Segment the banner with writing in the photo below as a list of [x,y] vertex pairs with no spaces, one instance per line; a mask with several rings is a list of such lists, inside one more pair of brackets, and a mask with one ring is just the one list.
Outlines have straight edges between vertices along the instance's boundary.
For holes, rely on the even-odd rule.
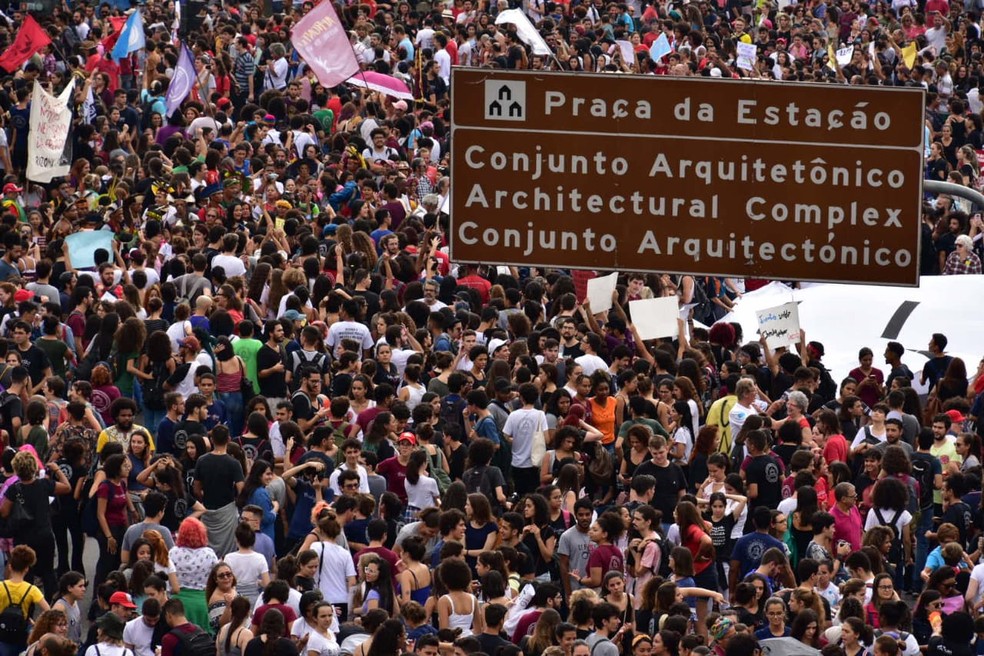
[[757,50],[756,45],[737,42],[737,59],[736,63],[738,67],[744,70],[752,70],[757,58]]
[[800,339],[800,328],[797,303],[792,302],[782,305],[757,312],[759,334],[765,337],[770,349],[795,345]]
[[48,183],[54,178],[68,175],[72,161],[72,148],[69,134],[71,129],[72,113],[69,103],[73,96],[75,79],[73,78],[61,95],[57,97],[48,94],[35,80],[30,117],[30,129],[28,135],[28,151],[27,178],[35,182]]

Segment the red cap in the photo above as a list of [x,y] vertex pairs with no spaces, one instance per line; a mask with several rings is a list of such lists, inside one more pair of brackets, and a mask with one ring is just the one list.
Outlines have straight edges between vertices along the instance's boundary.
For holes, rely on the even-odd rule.
[[399,443],[405,441],[409,441],[412,445],[416,445],[417,441],[415,435],[411,432],[407,431],[400,434],[397,441]]
[[34,293],[28,290],[24,289],[18,289],[15,293],[14,297],[14,301],[18,303],[31,300],[34,298]]
[[119,605],[129,609],[135,609],[136,606],[132,599],[131,595],[125,592],[119,591],[112,594],[109,601],[110,605]]
[[19,187],[13,183],[7,183],[3,188],[3,194],[14,193],[19,193],[23,191],[23,188]]
[[951,409],[945,413],[950,419],[952,423],[964,423],[965,419],[964,415],[960,411],[955,409]]

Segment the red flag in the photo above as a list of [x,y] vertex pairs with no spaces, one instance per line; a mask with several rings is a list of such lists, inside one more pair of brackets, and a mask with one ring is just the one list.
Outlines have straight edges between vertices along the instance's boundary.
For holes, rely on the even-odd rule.
[[113,28],[113,32],[102,39],[101,43],[103,46],[105,51],[111,51],[118,40],[122,30],[127,21],[127,16],[112,16],[108,18]]
[[27,15],[23,24],[18,32],[14,42],[0,57],[0,68],[12,73],[18,69],[23,63],[40,50],[51,43],[51,39],[45,31],[32,16]]
[[291,41],[298,53],[314,71],[320,83],[326,87],[336,86],[359,72],[359,65],[349,41],[349,37],[340,21],[330,1],[324,0],[300,20],[292,30]]

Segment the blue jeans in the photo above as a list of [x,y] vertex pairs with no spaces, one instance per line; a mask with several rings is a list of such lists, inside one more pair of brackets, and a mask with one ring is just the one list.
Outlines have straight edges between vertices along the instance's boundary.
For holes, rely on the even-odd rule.
[[237,437],[242,435],[244,407],[242,392],[216,392],[217,396],[224,404],[228,415],[230,435],[232,437]]
[[143,407],[143,415],[144,427],[154,436],[156,436],[157,429],[160,423],[166,415],[166,410],[154,410]]
[[918,593],[923,589],[924,585],[920,575],[926,565],[929,549],[925,533],[933,528],[934,509],[931,507],[921,511],[918,524],[916,528],[916,546],[914,558],[914,569],[912,579],[912,591]]

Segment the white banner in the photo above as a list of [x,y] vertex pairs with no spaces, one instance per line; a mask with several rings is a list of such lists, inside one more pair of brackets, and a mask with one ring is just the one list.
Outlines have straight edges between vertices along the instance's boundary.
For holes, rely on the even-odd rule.
[[598,314],[609,310],[612,306],[612,295],[616,288],[618,272],[614,272],[606,276],[593,278],[587,281],[587,285],[586,298],[590,306],[590,310],[592,314]]
[[800,341],[800,329],[798,305],[795,301],[763,310],[757,312],[759,334],[765,337],[770,349],[793,346]]
[[72,117],[72,111],[68,104],[74,91],[74,78],[58,98],[46,93],[39,83],[35,81],[31,107],[28,149],[27,179],[48,184],[53,178],[68,175],[71,166],[72,151],[69,139]]

